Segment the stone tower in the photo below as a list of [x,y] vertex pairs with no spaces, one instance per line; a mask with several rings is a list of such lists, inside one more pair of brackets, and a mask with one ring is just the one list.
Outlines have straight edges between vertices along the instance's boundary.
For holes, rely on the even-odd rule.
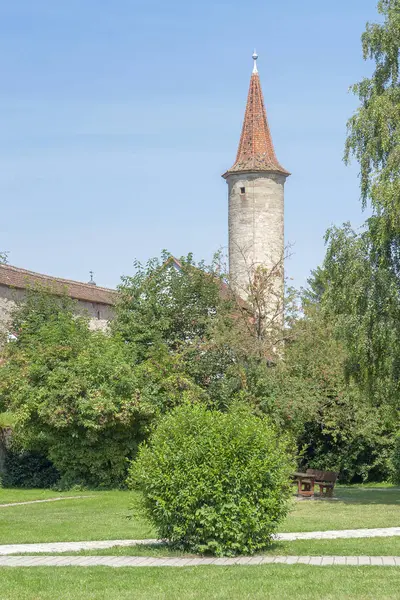
[[278,264],[282,267],[277,275],[276,288],[279,297],[283,297],[284,214],[284,183],[290,173],[283,168],[277,160],[268,123],[257,66],[258,55],[254,52],[253,56],[254,62],[240,142],[235,163],[224,175],[229,187],[229,268],[232,284],[240,296],[246,297],[249,283],[249,276],[259,266],[264,266],[268,269],[275,269]]

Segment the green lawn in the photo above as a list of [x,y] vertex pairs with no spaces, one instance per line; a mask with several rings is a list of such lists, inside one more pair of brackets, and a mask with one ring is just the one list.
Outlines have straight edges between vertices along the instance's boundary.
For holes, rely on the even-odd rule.
[[[399,597],[399,569],[387,567],[321,567],[273,565],[245,567],[148,568],[116,569],[99,567],[39,568],[0,568],[0,600],[102,600],[109,598],[144,600],[203,600],[224,599],[235,600],[280,598],[301,599],[394,599]],[[38,490],[0,490],[0,504],[55,497],[87,495],[88,497],[49,503],[0,508],[0,543],[9,543],[140,538],[156,537],[153,528],[141,518],[132,516],[130,508],[134,494],[121,491],[91,492],[57,492]],[[293,502],[293,509],[281,527],[280,531],[304,531],[391,526],[400,526],[400,489],[392,487],[376,488],[364,486],[337,487],[337,501],[311,501]],[[400,555],[400,538],[384,538],[329,540],[311,540],[276,543],[268,552],[283,555]],[[148,555],[159,556],[180,554],[163,547],[114,548],[78,554]]]
[[[141,539],[155,536],[155,532],[150,525],[141,519],[131,517],[130,507],[132,503],[133,493],[118,491],[108,491],[106,492],[87,492],[88,497],[55,502],[0,508],[0,544],[9,543],[23,543],[112,539]],[[9,501],[5,490],[0,490],[0,504]],[[26,491],[21,491],[21,498],[27,500]],[[46,495],[48,497],[56,497],[60,495],[54,492]],[[13,501],[17,501],[17,491],[13,491]],[[86,492],[78,492],[74,495],[86,495]],[[75,494],[66,493],[67,496]],[[33,493],[31,499],[35,498]]]
[[399,598],[399,569],[387,567],[320,567],[273,565],[251,567],[239,566],[228,567],[162,568],[128,568],[117,569],[98,567],[86,568],[70,567],[1,569],[1,600],[102,600],[106,599],[131,600],[228,600],[262,600],[287,598],[291,600],[318,599],[378,599],[383,600]]
[[87,491],[71,491],[61,492],[45,489],[4,489],[0,488],[0,505],[9,503],[30,501],[39,500],[43,500],[53,498],[65,497],[88,496],[93,495],[93,492]]
[[[0,504],[53,497],[87,495],[88,497],[51,503],[47,503],[0,508],[0,543],[17,543],[114,539],[140,539],[157,536],[151,525],[140,518],[131,515],[130,509],[134,495],[130,492],[122,491],[88,492],[66,492],[62,494],[57,492],[37,490],[4,490],[0,491]],[[376,488],[357,486],[337,488],[338,501],[311,501],[293,502],[293,509],[281,526],[279,531],[312,531],[319,530],[400,526],[400,488]]]
[[336,487],[335,496],[339,499],[332,501],[305,501],[297,502],[295,507],[281,527],[280,531],[315,531],[322,530],[388,527],[395,527],[400,526],[400,488],[391,487],[377,488],[360,486]]

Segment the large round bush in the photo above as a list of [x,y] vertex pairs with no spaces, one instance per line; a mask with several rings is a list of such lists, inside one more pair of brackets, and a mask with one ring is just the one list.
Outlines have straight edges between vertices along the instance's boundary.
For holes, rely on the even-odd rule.
[[204,406],[191,406],[178,407],[160,422],[149,443],[141,446],[136,460],[131,463],[129,481],[130,488],[142,489],[146,512],[157,528],[159,536],[170,541],[174,546],[195,552],[219,555],[232,555],[242,553],[253,553],[268,546],[279,523],[287,513],[290,494],[289,476],[293,466],[288,440],[265,419],[254,416],[247,407],[237,406],[227,413],[207,410]]

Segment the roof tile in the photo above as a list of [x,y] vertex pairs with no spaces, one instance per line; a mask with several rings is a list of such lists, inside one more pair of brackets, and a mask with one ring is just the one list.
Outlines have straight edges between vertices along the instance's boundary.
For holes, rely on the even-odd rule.
[[43,286],[50,289],[52,293],[60,295],[65,293],[73,299],[108,305],[113,305],[116,301],[117,292],[111,289],[102,287],[95,285],[50,276],[30,271],[6,264],[0,264],[0,284],[19,289],[26,289],[30,287]]
[[257,71],[251,75],[250,85],[243,126],[236,160],[234,164],[223,176],[226,177],[229,173],[242,172],[265,171],[277,172],[287,176],[291,174],[281,166],[277,159],[274,148],[267,118],[259,75]]

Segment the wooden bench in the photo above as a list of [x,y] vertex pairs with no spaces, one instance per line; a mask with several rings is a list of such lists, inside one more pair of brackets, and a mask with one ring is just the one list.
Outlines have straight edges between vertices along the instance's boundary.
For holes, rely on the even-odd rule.
[[334,472],[317,470],[313,469],[307,469],[306,473],[309,477],[314,479],[314,483],[319,486],[320,493],[320,497],[333,497],[333,490],[339,473]]

